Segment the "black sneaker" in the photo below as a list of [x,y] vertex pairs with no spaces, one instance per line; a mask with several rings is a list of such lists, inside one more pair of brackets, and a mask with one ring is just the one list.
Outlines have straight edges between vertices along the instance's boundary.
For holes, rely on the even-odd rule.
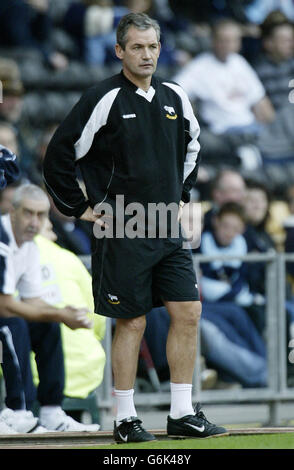
[[117,443],[138,442],[142,442],[156,440],[155,436],[146,431],[141,425],[142,421],[135,417],[130,417],[130,418],[123,419],[118,427],[114,421],[114,431],[113,433],[114,439]]
[[209,422],[206,418],[204,414],[200,409],[201,407],[199,403],[195,407],[195,415],[187,415],[179,419],[174,419],[168,416],[167,429],[167,433],[169,437],[176,437],[180,438],[187,437],[191,437],[204,438],[216,435],[222,435],[227,433],[227,430],[225,428],[217,426]]

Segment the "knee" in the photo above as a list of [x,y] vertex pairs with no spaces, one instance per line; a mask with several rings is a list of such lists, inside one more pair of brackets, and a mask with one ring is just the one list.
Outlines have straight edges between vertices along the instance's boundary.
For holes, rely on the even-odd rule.
[[117,327],[120,329],[126,329],[129,331],[127,332],[132,332],[135,334],[143,334],[146,326],[146,318],[144,315],[139,317],[128,319],[121,319],[117,320]]
[[189,324],[193,325],[197,325],[200,320],[201,316],[202,308],[201,304],[198,300],[194,302],[189,302],[185,309],[184,307],[183,313],[185,321]]
[[199,321],[200,321],[202,308],[201,302],[197,301],[193,301],[195,302],[187,302],[183,303],[183,305],[179,314],[174,316],[174,319],[185,328],[193,328],[191,329],[197,328]]

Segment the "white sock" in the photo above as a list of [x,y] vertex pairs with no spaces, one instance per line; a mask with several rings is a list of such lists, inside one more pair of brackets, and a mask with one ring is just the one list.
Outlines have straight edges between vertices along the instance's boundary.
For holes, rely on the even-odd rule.
[[186,384],[170,383],[171,393],[171,399],[170,416],[174,419],[178,419],[184,416],[189,415],[194,415],[194,412],[192,402],[192,384]]
[[126,418],[133,416],[137,416],[137,414],[135,409],[133,397],[134,393],[134,389],[126,390],[118,390],[114,389],[114,394],[116,398],[117,409],[116,414],[116,422],[118,425],[118,422]]
[[42,406],[41,405],[39,414],[40,418],[46,418],[53,413],[55,413],[62,409],[60,406],[56,405],[45,405],[47,406]]

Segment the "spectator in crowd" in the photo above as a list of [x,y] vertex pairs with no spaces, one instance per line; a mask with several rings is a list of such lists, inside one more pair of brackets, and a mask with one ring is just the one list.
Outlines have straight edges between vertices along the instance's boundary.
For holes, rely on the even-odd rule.
[[281,187],[288,186],[293,179],[294,173],[294,110],[293,103],[290,102],[290,87],[294,72],[294,29],[293,25],[288,18],[278,11],[273,11],[265,20],[261,26],[263,45],[263,53],[256,62],[255,67],[257,72],[276,111],[276,116],[273,122],[264,127],[258,137],[257,144],[262,156],[264,168],[268,183],[275,194],[281,196]]
[[231,202],[242,204],[245,196],[246,185],[243,177],[238,171],[229,168],[218,171],[215,177],[211,182],[210,187],[210,192],[209,196],[212,204],[212,206],[204,215],[204,230],[210,230],[212,217],[214,216],[222,205],[226,203]]
[[58,51],[54,51],[50,43],[51,25],[51,20],[48,12],[49,4],[49,0],[1,0],[0,11],[0,46],[5,47],[10,47],[33,48],[39,50],[43,55],[47,63],[55,69],[63,69],[67,67],[68,61],[66,57]]
[[263,387],[267,385],[267,370],[266,349],[264,341],[256,329],[254,324],[246,313],[241,307],[227,302],[211,303],[203,302],[203,316],[200,322],[201,344],[201,350],[207,362],[208,366],[216,369],[219,377],[224,383],[218,385],[219,389],[228,387],[230,383],[238,383],[245,388],[254,387]]
[[248,21],[252,23],[261,24],[265,19],[272,11],[279,10],[287,16],[289,20],[294,21],[294,8],[292,0],[255,0],[250,2],[245,9],[246,14]]
[[70,3],[68,9],[65,13],[63,20],[63,26],[66,32],[68,32],[75,41],[79,50],[80,58],[89,64],[96,65],[105,65],[109,59],[110,51],[114,46],[116,40],[115,35],[115,28],[120,18],[128,11],[126,7],[114,6],[112,0],[83,0],[80,2],[74,2]]
[[[28,432],[26,431],[38,432],[42,431],[41,426],[38,426],[38,420],[33,417],[31,413],[25,411],[26,405],[21,372],[10,329],[5,325],[0,327],[0,333],[3,350],[3,358],[4,362],[2,366],[6,384],[6,393],[13,407],[17,412],[7,409],[0,413],[0,434],[13,434],[17,432],[10,425],[13,421],[19,432]],[[33,306],[29,306],[22,302],[15,302],[10,294],[9,277],[12,264],[12,257],[8,249],[4,248],[8,246],[9,241],[8,237],[2,225],[0,217],[0,231],[1,249],[0,256],[1,278],[0,292],[1,302],[0,317],[19,316],[31,321],[65,321],[72,328],[87,327],[87,324],[81,316],[82,312],[78,310],[71,309],[37,308]],[[16,157],[13,153],[1,145],[0,158],[0,170],[1,174],[0,185],[1,190],[5,189],[7,185],[11,185],[20,178],[20,173]],[[10,204],[4,204],[2,199],[2,209],[4,206],[8,210]],[[11,319],[12,323],[16,319]]]
[[[265,345],[250,319],[240,307],[227,303],[210,303],[204,302],[201,321],[200,322],[201,352],[209,365],[215,369],[226,384],[218,382],[217,388],[228,386],[232,381],[240,384],[244,387],[259,387],[266,386],[267,380],[267,371]],[[167,337],[170,322],[168,314],[164,306],[153,309],[147,316],[146,329],[144,335],[148,345],[152,358],[160,379],[164,381],[169,379],[169,372],[164,341]]]
[[284,106],[289,104],[289,85],[294,76],[294,26],[287,17],[277,10],[270,14],[261,25],[262,36],[263,52],[254,63],[254,67],[266,91],[267,95],[271,101],[276,111]]
[[64,28],[74,39],[80,52],[80,58],[89,64],[96,65],[105,65],[118,62],[113,52],[113,50],[116,40],[115,29],[120,19],[126,14],[130,12],[141,13],[145,13],[158,20],[163,31],[163,41],[159,63],[166,65],[174,65],[177,61],[177,57],[175,37],[176,33],[183,30],[187,22],[176,17],[166,4],[164,8],[159,8],[158,4],[153,0],[127,0],[121,5],[117,5],[111,0],[83,0],[80,2],[72,2],[64,16],[63,23]]
[[[9,328],[21,370],[26,406],[30,407],[35,399],[29,357],[31,349],[35,350],[40,382],[38,389],[38,399],[41,405],[40,414],[41,424],[47,429],[65,431],[85,431],[94,429],[75,421],[64,413],[61,407],[63,397],[64,375],[63,355],[59,325],[55,323],[26,322],[22,319],[10,318],[1,318],[1,325]],[[49,203],[47,196],[40,188],[30,185],[24,185],[16,189],[13,200],[13,209],[11,213],[1,217],[1,222],[9,238],[9,249],[12,253],[12,258],[8,265],[3,291],[4,297],[11,295],[17,290],[21,302],[14,301],[23,313],[31,314],[35,309],[44,315],[44,321],[51,317],[58,318],[57,310],[41,300],[42,292],[40,261],[37,247],[33,241],[33,237],[38,233],[48,213]],[[27,431],[33,431],[36,426],[36,421],[33,415],[22,409],[20,414],[18,408],[14,409],[13,397],[7,396],[6,403],[8,409],[1,413],[1,420],[14,429],[19,430],[19,420],[25,419],[28,425]],[[74,322],[75,308],[64,307],[58,311],[68,318],[67,324],[74,327],[83,326],[81,322]],[[1,302],[1,314],[5,313],[5,302]],[[83,312],[78,310],[77,320],[81,319]],[[90,327],[89,318],[84,326]]]
[[260,122],[266,123],[274,120],[274,111],[262,85],[255,72],[247,62],[239,53],[241,45],[241,31],[239,25],[230,19],[222,19],[215,24],[212,31],[212,52],[205,52],[196,57],[175,76],[174,80],[184,88],[192,101],[199,101],[199,113],[202,120],[202,133],[203,159],[218,167],[225,163],[238,166],[241,158],[242,166],[246,169],[254,169],[260,165],[257,153],[252,153],[249,161],[248,153],[242,161],[243,153],[237,152],[238,148],[255,142]]
[[[267,228],[270,218],[270,206],[271,198],[269,190],[261,183],[251,180],[246,180],[246,196],[243,203],[246,220],[246,229],[244,235],[247,245],[248,252],[263,253],[276,249],[275,242]],[[254,303],[249,310],[252,317],[262,319],[264,318],[266,293],[265,288],[266,271],[265,270],[265,263],[259,262],[251,262],[247,264],[247,277],[250,290],[254,295]],[[259,330],[263,331],[265,320],[261,320],[258,326]]]
[[259,300],[250,289],[248,281],[248,273],[247,264],[241,261],[239,258],[246,255],[248,251],[247,243],[243,235],[246,225],[246,221],[243,209],[241,205],[234,203],[227,203],[222,205],[212,220],[212,229],[203,231],[199,252],[206,255],[236,255],[236,259],[206,263],[202,263],[201,290],[204,301],[213,302],[232,302],[244,308],[252,319],[261,335],[264,331],[265,321],[264,308],[257,308],[255,303],[260,304]]
[[[222,205],[212,220],[212,229],[203,231],[199,252],[206,255],[215,256],[223,254],[230,255],[243,256],[247,254],[247,246],[243,235],[245,228],[245,219],[243,213],[242,206],[234,203],[227,203]],[[202,267],[201,288],[203,299],[211,302],[218,301],[232,301],[244,306],[252,304],[252,294],[250,293],[244,272],[242,261],[237,260],[219,261],[208,263],[204,263]]]
[[13,205],[12,203],[13,197],[15,190],[21,183],[20,181],[15,181],[5,188],[0,192],[0,215],[2,215],[10,213],[13,209]]
[[[40,252],[40,260],[42,272],[43,300],[57,307],[62,307],[67,304],[88,306],[89,312],[94,312],[92,293],[92,282],[90,274],[76,255],[58,246],[55,242],[56,237],[52,229],[52,225],[48,218],[40,234],[35,240]],[[93,324],[93,329],[80,329],[74,332],[64,325],[61,325],[62,346],[64,355],[65,377],[64,395],[68,397],[85,398],[102,383],[105,360],[105,354],[101,342],[104,335],[106,322],[104,317],[92,313],[91,317]],[[37,371],[35,366],[33,375],[37,376]]]
[[16,124],[19,122],[22,110],[23,103],[24,89],[22,81],[20,76],[20,72],[17,64],[14,60],[8,59],[0,58],[0,77],[2,88],[3,99],[0,104],[0,115],[1,119],[6,120],[12,124]]
[[5,121],[0,121],[0,139],[1,145],[2,145],[10,149],[13,153],[18,155],[19,154],[18,150],[17,133],[14,127],[9,123]]
[[249,252],[258,252],[262,253],[275,248],[275,243],[271,236],[267,230],[267,225],[270,215],[270,207],[271,197],[269,191],[266,186],[253,180],[246,180],[246,193],[243,204],[246,218],[246,230],[244,234]]
[[[286,188],[286,199],[288,204],[289,210],[289,215],[284,221],[283,225],[285,230],[286,235],[285,242],[285,252],[293,254],[294,250],[294,186],[293,184]],[[294,338],[294,262],[287,262],[286,265],[287,276],[288,286],[287,299],[286,306],[287,304],[288,324],[288,332],[289,340]]]
[[21,139],[18,139],[18,132],[15,126],[8,121],[0,120],[0,140],[1,144],[10,149],[14,154],[18,155],[18,161],[22,175],[22,178],[27,178],[30,173],[28,167],[27,163],[23,157],[21,149],[25,148],[21,145]]
[[[26,174],[31,164],[33,157],[30,144],[33,129],[29,128],[23,117],[23,112],[24,96],[25,90],[21,79],[20,72],[17,62],[11,59],[0,58],[0,79],[2,86],[3,100],[0,104],[0,117],[1,123],[6,122],[12,126],[10,132],[7,129],[2,131],[2,136],[5,131],[5,140],[8,139],[12,142],[13,147],[17,146],[20,157],[19,158],[19,163],[22,173]],[[14,128],[14,136],[12,136],[12,128]],[[9,132],[9,136],[6,134]]]

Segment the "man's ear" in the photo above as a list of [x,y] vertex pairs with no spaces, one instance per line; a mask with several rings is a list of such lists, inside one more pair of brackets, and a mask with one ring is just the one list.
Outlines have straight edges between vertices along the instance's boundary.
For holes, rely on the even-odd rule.
[[115,52],[117,57],[121,60],[123,59],[124,51],[120,45],[118,44],[116,44],[115,47]]

